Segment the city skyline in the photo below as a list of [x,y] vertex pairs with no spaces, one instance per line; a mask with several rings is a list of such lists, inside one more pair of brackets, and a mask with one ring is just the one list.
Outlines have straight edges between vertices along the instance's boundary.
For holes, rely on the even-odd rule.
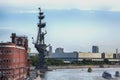
[[120,32],[120,6],[118,0],[110,0],[112,1],[106,0],[90,0],[92,1],[84,0],[85,1],[79,0],[70,0],[72,1],[66,0],[62,1],[52,0],[53,1],[43,0],[44,1],[39,0],[33,1],[35,0],[28,0],[24,1],[22,0],[18,1],[14,0],[9,0],[7,1],[1,0],[0,5],[0,35],[1,41],[11,41],[7,39],[11,34],[12,33],[14,32],[21,35],[27,35],[29,39],[29,47],[32,48],[32,52],[36,51],[33,44],[32,43],[32,38],[33,36],[36,41],[37,33],[38,13],[38,7],[41,7],[42,9],[45,13],[45,21],[47,26],[46,27],[47,33],[46,38],[45,40],[47,44],[51,44],[53,46],[53,50],[58,47],[62,47],[67,51],[74,51],[91,52],[91,45],[95,45],[99,46],[100,50],[100,52],[115,52],[116,49],[120,50],[120,40],[119,36]]

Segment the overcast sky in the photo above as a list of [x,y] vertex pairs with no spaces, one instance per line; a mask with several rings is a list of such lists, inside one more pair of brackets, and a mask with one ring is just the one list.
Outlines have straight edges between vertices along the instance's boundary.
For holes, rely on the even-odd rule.
[[58,47],[62,47],[67,51],[74,51],[91,52],[92,45],[98,45],[100,50],[100,52],[115,52],[116,48],[120,49],[120,36],[119,38],[120,30],[120,1],[118,0],[63,0],[14,0],[0,0],[0,37],[1,41],[10,41],[9,35],[10,36],[12,32],[14,32],[19,35],[24,35],[28,36],[29,42],[29,46],[32,50],[32,52],[36,52],[36,51],[32,43],[32,41],[31,37],[32,37],[36,38],[37,34],[37,29],[38,17],[37,19],[38,13],[38,7],[41,7],[43,11],[44,11],[46,16],[44,20],[47,24],[46,28],[43,30],[47,30],[48,34],[46,36],[46,42],[47,44],[51,44],[53,46],[53,50]]

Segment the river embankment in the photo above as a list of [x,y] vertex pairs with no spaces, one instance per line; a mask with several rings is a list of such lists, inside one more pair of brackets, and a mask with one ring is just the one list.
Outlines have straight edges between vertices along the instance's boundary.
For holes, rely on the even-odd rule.
[[[66,66],[48,66],[49,71],[50,70],[57,69],[73,69],[86,68],[90,68],[88,67],[95,68],[100,68],[100,65],[84,65],[80,66],[74,65],[68,65]],[[103,65],[102,69],[103,68],[119,68],[120,66],[120,65]]]

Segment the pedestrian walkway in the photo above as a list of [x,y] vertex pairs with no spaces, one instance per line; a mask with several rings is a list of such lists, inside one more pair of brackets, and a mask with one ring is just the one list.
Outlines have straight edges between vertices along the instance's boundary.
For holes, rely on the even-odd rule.
[[35,80],[42,80],[40,76],[40,74],[41,74],[39,70],[38,69],[37,74],[38,75]]
[[34,80],[41,80],[40,76],[39,76]]

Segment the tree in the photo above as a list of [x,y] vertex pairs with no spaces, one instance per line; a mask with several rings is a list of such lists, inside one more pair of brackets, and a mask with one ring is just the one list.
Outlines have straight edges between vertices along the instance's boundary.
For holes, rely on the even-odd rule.
[[46,60],[47,64],[50,65],[54,65],[58,66],[59,65],[63,65],[64,63],[64,61],[59,59],[49,58],[47,59]]
[[30,63],[32,66],[36,66],[36,64],[38,61],[38,56],[36,55],[37,56],[32,56],[30,59]]
[[108,59],[104,59],[104,63],[107,64],[109,64],[109,60]]

